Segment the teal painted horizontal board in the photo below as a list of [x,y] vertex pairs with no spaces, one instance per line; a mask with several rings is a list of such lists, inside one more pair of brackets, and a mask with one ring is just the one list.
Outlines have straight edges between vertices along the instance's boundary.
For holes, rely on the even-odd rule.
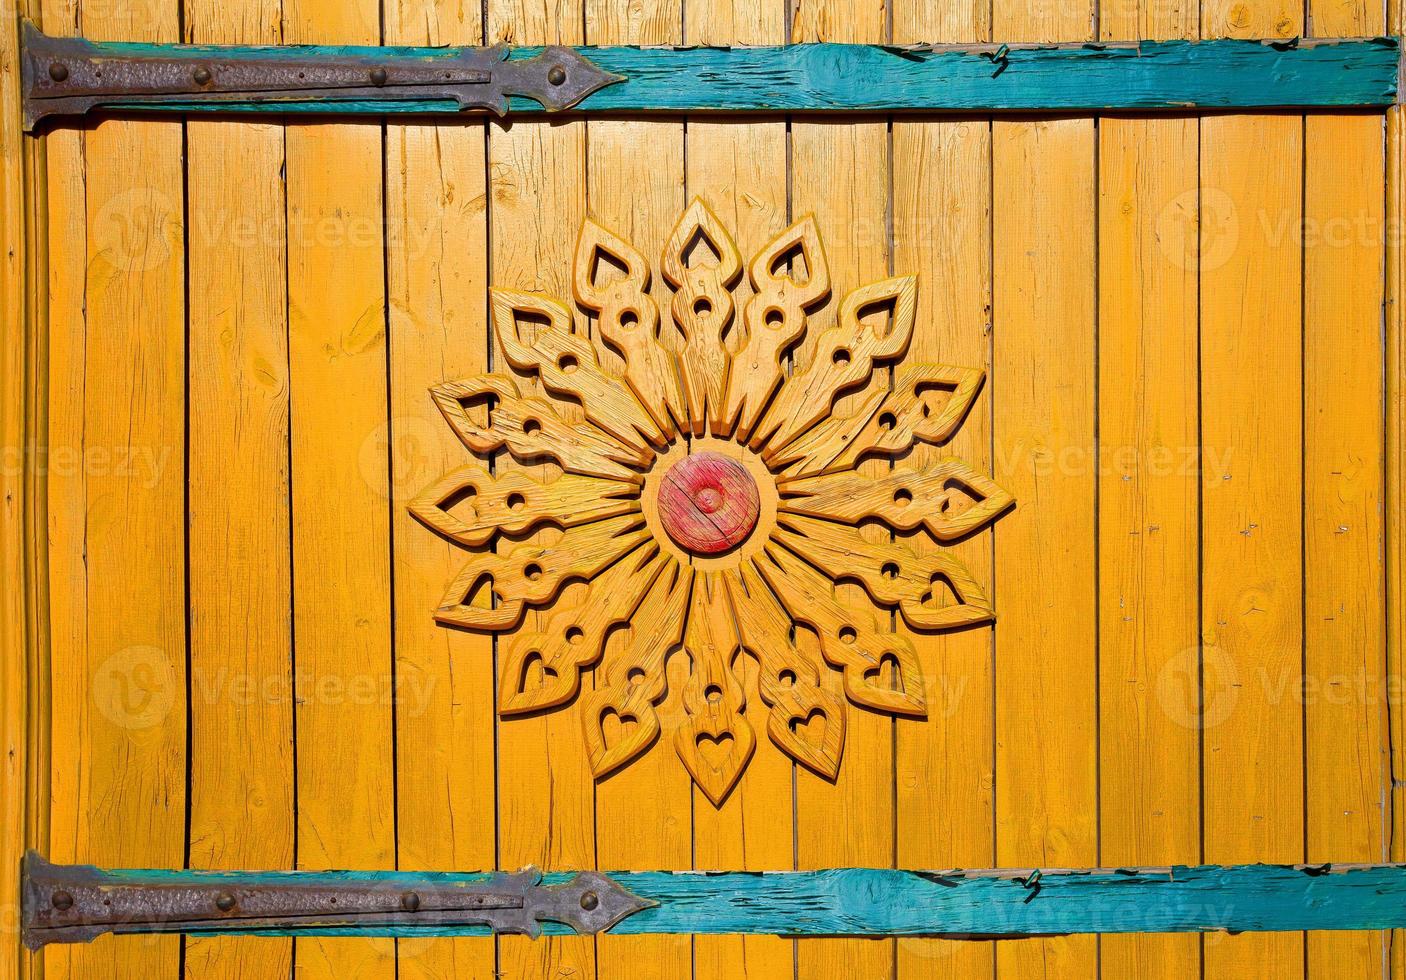
[[[618,923],[611,931],[618,934],[657,933],[993,937],[1080,933],[1345,930],[1375,930],[1406,927],[1406,865],[1322,866],[1239,865],[1126,870],[964,871],[928,872],[858,868],[803,872],[611,872],[610,877],[638,896],[658,904]],[[484,874],[385,872],[276,872],[108,871],[121,881],[171,884],[220,881],[246,887],[292,880],[304,883],[368,880],[396,883],[408,888],[481,883]],[[484,927],[396,927],[253,931],[262,935],[483,935]],[[570,933],[568,928],[544,922],[544,934]],[[548,885],[572,877],[556,872],[542,877]]]
[[[579,47],[579,53],[627,80],[595,92],[570,111],[582,113],[785,112],[1065,112],[1380,107],[1396,103],[1398,84],[1399,39],[1382,37],[1277,43],[1232,39],[1048,46],[897,46],[822,44],[744,48],[687,48]],[[109,107],[144,111],[392,114],[458,113],[452,100],[346,101],[323,95],[315,99],[249,103],[203,103],[196,98],[160,106],[126,106],[117,98]],[[298,52],[316,56],[453,58],[457,49],[336,47],[226,48],[110,43],[97,46],[112,55],[220,56],[255,59]],[[542,113],[540,104],[515,97],[512,112]],[[510,58],[536,56],[541,48],[514,48]]]

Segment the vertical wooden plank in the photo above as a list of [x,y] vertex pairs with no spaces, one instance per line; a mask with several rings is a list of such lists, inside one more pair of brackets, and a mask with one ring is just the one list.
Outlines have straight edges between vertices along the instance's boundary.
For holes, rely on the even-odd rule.
[[[1384,533],[1383,519],[1384,371],[1381,321],[1385,270],[1384,127],[1378,115],[1313,115],[1305,117],[1303,216],[1304,622],[1305,856],[1308,861],[1380,861],[1386,859],[1386,803],[1391,792],[1386,709]],[[1310,976],[1368,975],[1382,970],[1383,933],[1310,933],[1307,964]],[[1314,1],[1308,6],[1312,33],[1322,36],[1373,36],[1386,30],[1382,6]]]
[[[996,121],[993,126],[993,417],[995,478],[1018,502],[995,532],[995,581],[1001,592],[1000,623],[996,636],[996,859],[1001,866],[1089,866],[1097,861],[1096,553],[1095,244],[1095,127],[1092,119]],[[1093,22],[1091,4],[1041,2],[995,6],[992,36],[1009,41],[1069,41],[1087,38]],[[1095,973],[1098,954],[1093,936],[998,946],[998,975],[1087,977]]]
[[[593,220],[636,246],[655,267],[650,289],[661,313],[661,331],[677,333],[668,312],[670,292],[657,266],[665,241],[684,205],[684,130],[678,121],[594,120],[587,124],[588,212]],[[596,786],[596,857],[600,868],[687,869],[692,865],[692,811],[713,806],[701,792],[695,792],[688,773],[672,750],[674,730],[684,718],[677,685],[670,685],[675,694],[659,707],[662,736],[653,749]],[[591,44],[676,44],[682,41],[681,6],[673,0],[586,0],[585,41]],[[601,937],[597,941],[598,968],[602,975],[679,980],[692,976],[692,943],[689,936]]]
[[[1384,312],[1386,371],[1384,498],[1385,510],[1385,627],[1391,793],[1387,825],[1391,834],[1389,856],[1392,861],[1406,861],[1406,727],[1402,723],[1401,677],[1406,677],[1406,562],[1406,501],[1402,491],[1406,459],[1406,254],[1402,223],[1406,218],[1406,117],[1400,104],[1386,111],[1386,205],[1385,308]],[[1389,934],[1389,973],[1394,978],[1406,977],[1406,931],[1396,929]],[[1406,0],[1391,0],[1387,6],[1388,30],[1399,33],[1406,22]]]
[[[69,717],[62,732],[50,729],[54,754],[47,778],[50,801],[49,855],[55,861],[75,861],[80,814],[78,781],[83,773],[71,766],[78,738],[77,714],[87,695],[81,675],[73,666],[87,658],[87,629],[85,544],[87,520],[86,482],[81,461],[84,434],[86,351],[85,336],[86,255],[85,148],[82,131],[58,129],[45,137],[46,223],[48,227],[49,416],[47,437],[49,473],[47,479],[49,571],[49,608],[51,624],[50,690],[51,718]],[[78,34],[77,0],[46,0],[42,8],[44,28],[53,35]],[[63,976],[72,973],[68,948],[45,953],[47,967]]]
[[[56,168],[84,159],[102,162],[61,175],[52,214],[73,221],[51,244],[57,256],[54,322],[62,323],[56,379],[83,392],[65,394],[56,421],[65,474],[52,486],[64,550],[51,580],[64,621],[52,657],[53,791],[55,856],[112,865],[183,866],[185,857],[186,741],[185,712],[186,642],[184,463],[185,385],[182,126],[178,123],[112,121],[100,124],[77,139],[57,140]],[[179,938],[133,938],[69,951],[46,962],[50,976],[174,976],[179,958]],[[83,13],[81,29],[93,38],[176,41],[178,16],[175,2],[132,7],[99,4]],[[55,4],[51,26],[60,32],[78,29],[77,10]]]
[[[991,369],[991,125],[987,119],[912,121],[895,119],[892,129],[894,273],[918,275],[918,314],[907,359]],[[943,634],[912,634],[930,704],[927,719],[899,719],[896,724],[897,861],[900,867],[919,868],[992,866],[995,857],[992,665],[994,627]],[[991,39],[990,5],[967,4],[942,7],[910,1],[893,9],[893,42],[974,42]],[[993,944],[922,939],[897,942],[897,975],[908,979],[934,976],[990,977],[995,966]],[[917,446],[905,464],[919,467],[956,455],[983,472],[990,472],[992,387],[986,387],[953,441],[942,447]],[[993,532],[988,530],[951,549],[995,600],[992,576]],[[924,532],[906,539],[919,552],[936,548]]]
[[[814,215],[824,243],[833,288],[831,304],[811,318],[806,337],[795,355],[796,365],[805,365],[812,340],[833,323],[837,306],[846,292],[889,275],[889,143],[886,122],[850,118],[807,119],[792,126],[792,216]],[[805,770],[797,771],[797,860],[802,869],[835,866],[891,866],[894,858],[893,759],[893,718],[852,706],[848,712],[843,766],[833,784]],[[822,41],[877,43],[887,39],[885,6],[877,3],[852,4],[821,2],[796,8],[790,36],[796,43]],[[816,940],[798,944],[798,975],[805,977],[886,977],[894,974],[894,943],[856,940]],[[842,601],[868,605],[868,596],[857,586],[839,585],[835,593]],[[878,474],[888,467],[882,460],[862,465],[861,471]],[[825,682],[839,687],[833,671]]]
[[[1301,860],[1304,854],[1303,719],[1294,694],[1301,678],[1303,651],[1302,252],[1296,232],[1302,219],[1303,118],[1240,115],[1204,118],[1201,125],[1201,372],[1203,465],[1202,570],[1204,858],[1213,863]],[[1206,937],[1205,972],[1208,977],[1294,976],[1303,969],[1304,946],[1299,933]],[[1206,0],[1202,7],[1202,36],[1294,36],[1303,32],[1302,14],[1296,5],[1269,0],[1253,3]]]
[[[390,317],[391,422],[388,434],[391,471],[397,698],[398,867],[407,870],[490,868],[497,864],[494,773],[494,650],[491,636],[446,629],[433,622],[430,612],[467,557],[465,552],[428,531],[407,513],[406,502],[443,474],[468,462],[467,451],[444,423],[427,391],[429,385],[482,372],[487,366],[488,211],[484,124],[477,122],[416,125],[387,123],[387,252]],[[400,0],[387,6],[386,43],[425,45],[482,43],[482,7],[434,0]],[[400,978],[492,977],[496,961],[495,943],[488,937],[397,942]]]
[[[40,393],[31,386],[39,379],[37,338],[33,334],[35,294],[28,274],[39,243],[31,236],[29,195],[37,193],[32,182],[33,145],[27,145],[21,127],[18,20],[12,17],[0,38],[0,221],[6,246],[0,259],[0,415],[0,573],[9,584],[0,603],[0,793],[0,887],[7,896],[19,894],[19,866],[26,843],[33,843],[28,808],[32,805],[30,775],[40,760],[31,755],[32,712],[40,709],[30,701],[38,637],[31,629],[29,606],[39,585],[31,573],[30,555],[43,544],[33,534],[28,519],[36,504],[33,492],[40,463],[37,433],[30,425],[31,406]],[[0,958],[0,980],[12,980],[28,974],[32,959],[14,940],[18,928],[16,903],[8,901],[0,915],[0,929],[7,938],[7,948]]]
[[[686,188],[688,199],[701,198],[733,235],[744,263],[787,223],[786,166],[786,128],[783,120],[718,121],[702,117],[689,119],[686,137]],[[694,866],[701,869],[728,868],[751,870],[789,869],[794,866],[793,763],[759,732],[757,750],[730,797],[717,809],[700,794],[695,794],[693,816]],[[759,0],[689,0],[685,5],[684,42],[691,44],[781,44],[786,39],[783,5]],[[769,980],[794,973],[795,942],[772,937],[699,936],[694,938],[694,973],[699,980]],[[745,657],[747,704],[761,710],[754,662]],[[751,290],[744,274],[735,293],[739,312]]]
[[[298,865],[303,868],[389,868],[395,864],[393,711],[387,692],[392,676],[388,471],[383,435],[387,419],[387,361],[383,250],[382,132],[379,124],[341,122],[293,125],[286,130],[292,455],[292,527],[297,747]],[[285,5],[284,37],[287,43],[377,43],[381,37],[376,0],[290,0]],[[295,963],[299,977],[390,978],[395,969],[392,939],[320,938],[296,942]]]
[[[1375,191],[1383,183],[1382,119],[1371,117],[1308,117],[1305,186],[1305,484],[1305,715],[1308,861],[1384,861],[1384,819],[1389,775],[1386,703],[1382,490],[1381,240],[1383,196]],[[1309,936],[1309,970],[1330,977],[1350,963],[1364,970],[1381,962],[1381,934],[1332,933]]]
[[[1199,565],[1199,436],[1197,279],[1199,266],[1198,125],[1196,118],[1104,118],[1099,121],[1098,499],[1100,782],[1100,864],[1112,866],[1194,863],[1200,860]],[[1184,977],[1200,973],[1201,943],[1197,936],[1102,936],[1100,965],[1104,977]],[[1197,7],[1138,2],[1100,6],[1100,37],[1196,38],[1199,28]]]
[[[586,123],[542,120],[492,124],[489,129],[490,271],[492,285],[540,291],[569,303],[573,250],[586,210]],[[506,869],[515,870],[530,863],[545,869],[595,867],[594,789],[583,741],[579,702],[556,711],[503,720],[498,723],[498,776],[499,862]],[[561,0],[545,6],[528,0],[491,0],[488,9],[488,42],[583,44],[582,0]],[[516,980],[543,976],[590,980],[596,975],[594,940],[581,936],[532,941],[516,936],[499,940],[499,975]],[[539,479],[555,474],[552,463],[530,468]],[[504,453],[495,462],[500,471],[518,464]],[[533,390],[537,381],[518,377],[522,390]],[[572,601],[575,591],[567,589],[557,604]],[[535,614],[529,612],[525,628],[533,628]]]
[[[191,705],[189,863],[196,868],[291,868],[295,832],[289,529],[289,407],[283,131],[279,125],[192,121],[188,125],[189,289],[188,378],[190,428],[188,494]],[[288,977],[293,941],[224,937],[186,940],[186,976],[215,979]],[[268,0],[189,0],[185,40],[195,43],[279,43],[280,4]]]

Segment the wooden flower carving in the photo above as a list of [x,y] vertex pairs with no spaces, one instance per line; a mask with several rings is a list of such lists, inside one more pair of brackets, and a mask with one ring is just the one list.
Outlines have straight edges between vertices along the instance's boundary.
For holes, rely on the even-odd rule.
[[[504,716],[553,708],[578,697],[582,671],[595,666],[594,686],[583,697],[585,738],[597,776],[626,765],[666,734],[696,783],[716,806],[728,795],[756,748],[758,708],[749,709],[742,661],[755,660],[768,738],[795,761],[830,779],[838,773],[844,743],[846,700],[874,710],[919,717],[925,713],[923,682],[908,633],[894,628],[895,612],[912,630],[940,630],[980,624],[993,618],[985,592],[963,565],[940,548],[913,549],[912,534],[951,543],[987,525],[1013,503],[1008,493],[958,459],[920,468],[905,462],[916,443],[944,444],[959,427],[984,381],[980,369],[903,361],[914,326],[916,281],[904,276],[859,286],[830,311],[831,284],[819,232],[809,216],[780,233],[745,267],[750,287],[738,310],[743,263],[729,232],[697,199],[678,220],[660,261],[671,299],[664,311],[651,291],[650,263],[633,245],[588,221],[581,231],[574,265],[572,309],[562,300],[508,289],[493,289],[491,305],[500,372],[434,386],[433,399],[477,461],[445,476],[409,505],[418,520],[468,550],[469,558],[434,615],[442,625],[501,633],[498,708]],[[679,653],[688,678],[671,697],[665,663]],[[881,476],[859,475],[858,464],[877,457],[892,462]]]

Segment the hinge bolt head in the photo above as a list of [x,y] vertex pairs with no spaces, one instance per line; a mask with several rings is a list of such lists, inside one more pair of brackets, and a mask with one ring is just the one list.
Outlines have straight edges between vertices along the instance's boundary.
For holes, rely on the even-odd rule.
[[566,78],[565,70],[559,66],[555,66],[548,71],[548,81],[554,86],[560,86],[565,82]]
[[64,82],[69,76],[69,70],[66,65],[60,62],[55,62],[49,65],[48,73],[51,79],[56,82]]
[[369,76],[372,83],[377,86],[384,86],[388,80],[388,73],[384,68],[378,67],[371,70]]
[[202,85],[208,84],[213,76],[208,68],[201,66],[194,69],[193,77],[196,83]]
[[599,906],[599,899],[595,892],[591,891],[587,891],[581,896],[580,903],[581,908],[586,911],[593,911]]
[[218,909],[223,912],[228,912],[234,909],[236,903],[234,895],[229,892],[221,892],[217,895],[215,904]]
[[51,897],[51,904],[54,909],[61,912],[69,910],[74,905],[74,898],[70,892],[63,890],[58,890],[53,893]]
[[419,896],[414,892],[406,892],[401,899],[401,905],[403,909],[410,912],[414,912],[418,910],[421,904]]

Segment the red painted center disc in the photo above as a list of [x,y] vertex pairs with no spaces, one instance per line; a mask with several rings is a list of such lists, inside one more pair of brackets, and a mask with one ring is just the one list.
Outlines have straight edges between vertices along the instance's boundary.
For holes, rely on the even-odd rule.
[[745,540],[757,524],[760,506],[758,487],[744,466],[735,460],[714,452],[699,452],[688,456],[673,465],[663,476],[658,497],[660,520],[671,539],[682,548],[695,554],[712,555],[726,551]]

